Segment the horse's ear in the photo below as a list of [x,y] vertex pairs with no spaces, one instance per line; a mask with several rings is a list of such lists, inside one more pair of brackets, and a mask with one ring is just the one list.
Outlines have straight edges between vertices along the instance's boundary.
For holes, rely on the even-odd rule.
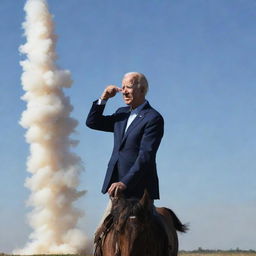
[[111,199],[112,203],[118,201],[119,199],[123,199],[124,197],[124,196],[123,192],[119,189],[117,188],[115,191],[114,196],[110,196],[110,201]]
[[144,209],[151,210],[153,205],[149,195],[146,189],[145,188],[143,196],[140,200],[139,202],[143,207]]
[[120,198],[124,198],[124,197],[123,193],[120,189],[116,188],[114,193],[114,197]]

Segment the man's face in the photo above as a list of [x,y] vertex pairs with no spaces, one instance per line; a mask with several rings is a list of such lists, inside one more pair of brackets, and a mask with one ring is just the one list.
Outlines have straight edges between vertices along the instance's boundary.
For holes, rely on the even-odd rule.
[[144,102],[145,98],[144,92],[140,89],[137,86],[138,80],[136,76],[137,75],[129,75],[125,77],[122,82],[122,89],[123,99],[125,103],[133,108],[135,108]]

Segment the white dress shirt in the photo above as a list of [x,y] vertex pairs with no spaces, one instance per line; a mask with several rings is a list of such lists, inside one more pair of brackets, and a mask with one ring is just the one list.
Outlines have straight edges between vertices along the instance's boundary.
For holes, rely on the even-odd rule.
[[126,126],[125,131],[126,132],[131,123],[132,123],[139,113],[143,108],[146,104],[148,102],[146,101],[140,105],[136,108],[135,109],[131,109],[129,118],[128,119]]
[[[146,99],[145,102],[140,105],[136,108],[135,109],[131,109],[129,118],[128,119],[126,126],[125,131],[126,132],[131,123],[132,123],[139,113],[147,103]],[[107,101],[105,100],[99,99],[97,103],[99,105],[105,105]]]

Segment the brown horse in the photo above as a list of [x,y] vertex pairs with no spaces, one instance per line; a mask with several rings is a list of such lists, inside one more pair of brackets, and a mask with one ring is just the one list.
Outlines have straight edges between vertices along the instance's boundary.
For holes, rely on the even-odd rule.
[[170,209],[164,208],[155,208],[146,191],[141,200],[137,200],[125,199],[121,197],[116,197],[112,199],[112,206],[111,213],[106,218],[101,226],[96,233],[95,238],[95,256],[176,256],[178,252],[178,242],[177,231],[186,232],[187,227],[181,223],[175,214]]

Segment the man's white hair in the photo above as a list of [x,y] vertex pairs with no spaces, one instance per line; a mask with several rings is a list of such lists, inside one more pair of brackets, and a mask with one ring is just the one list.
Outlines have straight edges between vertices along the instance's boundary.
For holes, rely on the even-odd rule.
[[138,89],[143,88],[143,89],[145,93],[145,96],[148,91],[148,82],[144,74],[137,72],[129,72],[125,74],[123,78],[127,77],[128,76],[132,76],[136,77],[136,83],[137,81],[136,85]]

